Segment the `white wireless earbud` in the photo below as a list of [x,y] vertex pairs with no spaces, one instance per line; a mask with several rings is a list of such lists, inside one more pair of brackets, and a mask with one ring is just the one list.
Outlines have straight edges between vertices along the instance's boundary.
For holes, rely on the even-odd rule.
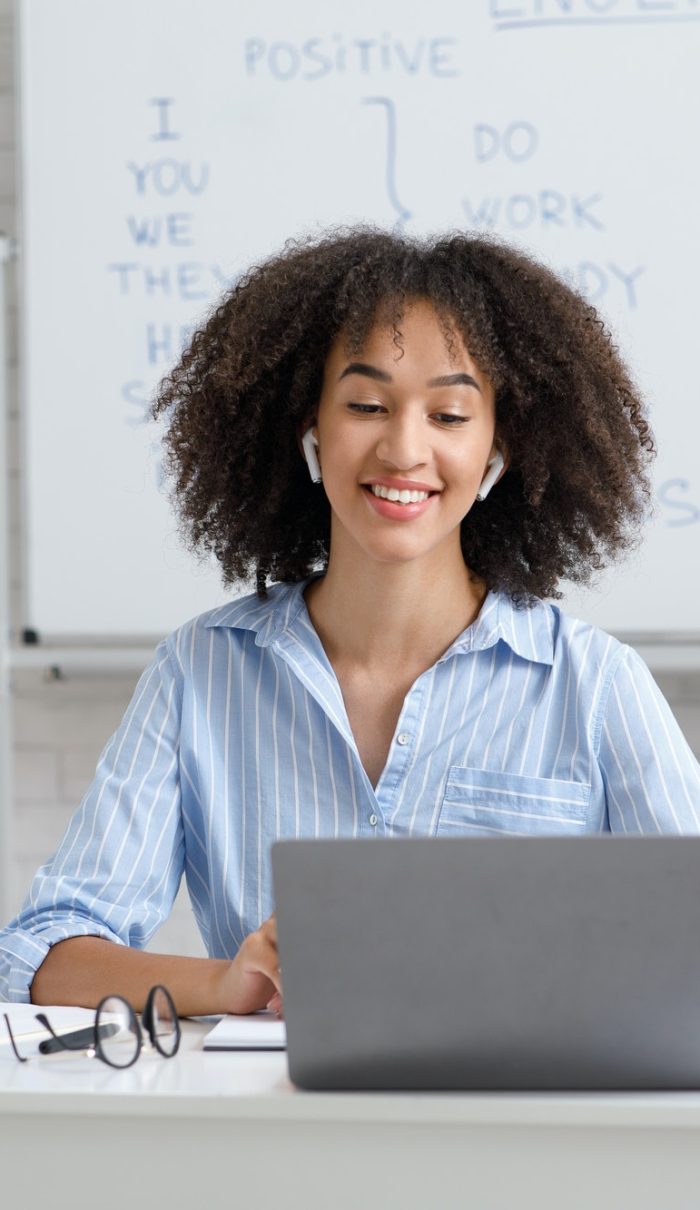
[[505,464],[501,453],[497,452],[492,459],[488,462],[487,472],[481,482],[476,498],[479,501],[483,501],[496,482]]
[[318,447],[318,442],[310,427],[302,439],[302,445],[312,480],[317,483],[322,481],[322,476],[320,467],[314,447]]

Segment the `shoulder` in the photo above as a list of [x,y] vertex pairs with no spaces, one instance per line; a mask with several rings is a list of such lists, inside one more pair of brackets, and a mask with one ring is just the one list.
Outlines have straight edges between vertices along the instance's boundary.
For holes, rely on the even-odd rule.
[[214,651],[238,649],[252,642],[256,648],[267,646],[274,635],[287,627],[303,606],[303,590],[309,580],[291,584],[277,583],[270,586],[266,598],[260,598],[255,591],[239,596],[222,605],[191,618],[166,637],[158,649],[185,674],[209,662]]
[[578,697],[588,701],[600,719],[604,716],[613,697],[627,703],[644,700],[656,703],[662,700],[662,696],[645,661],[636,650],[599,627],[570,614],[555,604],[540,602],[541,608],[546,611],[551,621],[552,637],[552,667],[570,685],[574,685]]
[[550,615],[553,640],[553,655],[555,660],[569,664],[574,668],[590,673],[612,672],[634,652],[612,635],[595,625],[572,615],[551,602],[540,602],[541,606]]
[[515,607],[506,594],[494,594],[496,609],[490,608],[490,627],[518,654],[529,660],[551,666],[554,673],[577,678],[596,678],[612,672],[632,651],[613,636],[596,626],[570,614],[553,602],[537,599],[526,607]]

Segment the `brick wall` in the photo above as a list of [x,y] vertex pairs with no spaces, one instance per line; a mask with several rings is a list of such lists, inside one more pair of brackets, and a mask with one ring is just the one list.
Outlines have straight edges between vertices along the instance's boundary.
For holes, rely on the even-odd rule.
[[[113,674],[109,676],[71,675],[59,680],[47,680],[43,672],[23,670],[13,676],[14,774],[15,785],[14,840],[14,879],[17,899],[23,894],[37,866],[55,849],[69,820],[91,780],[99,754],[119,722],[130,699],[136,679],[134,675]],[[184,886],[169,919],[150,943],[150,949],[194,955],[204,954]]]
[[[53,850],[92,776],[98,754],[119,721],[128,702],[136,679],[135,675],[73,675],[61,680],[48,680],[41,671],[19,671],[13,677],[14,775],[15,779],[13,880],[15,901],[23,893],[37,865]],[[0,0],[0,229],[12,235],[17,231],[14,115],[13,0]],[[17,382],[16,290],[10,290],[8,383],[10,396],[9,430],[11,503],[11,620],[15,628],[21,624],[22,540],[20,424]],[[657,674],[657,678],[696,754],[700,754],[700,674]],[[181,893],[171,918],[152,943],[152,949],[193,954],[203,953],[186,896]]]

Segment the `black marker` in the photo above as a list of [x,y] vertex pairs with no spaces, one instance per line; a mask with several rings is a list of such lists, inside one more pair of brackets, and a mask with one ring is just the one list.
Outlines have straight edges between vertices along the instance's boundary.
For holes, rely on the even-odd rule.
[[[93,1048],[95,1044],[95,1027],[91,1026],[64,1034],[59,1037],[51,1037],[40,1042],[38,1048],[41,1054],[50,1054],[66,1050],[74,1050],[78,1051],[87,1047]],[[121,1029],[120,1025],[116,1023],[107,1023],[99,1027],[99,1040],[111,1037]]]

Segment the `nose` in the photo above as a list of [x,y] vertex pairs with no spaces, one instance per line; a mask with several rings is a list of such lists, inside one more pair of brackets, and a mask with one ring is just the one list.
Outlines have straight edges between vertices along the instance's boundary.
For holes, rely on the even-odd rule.
[[382,432],[376,448],[377,458],[384,464],[395,470],[405,472],[426,464],[430,456],[429,437],[423,417],[416,414],[411,415],[408,411],[402,411],[387,418],[382,426]]

